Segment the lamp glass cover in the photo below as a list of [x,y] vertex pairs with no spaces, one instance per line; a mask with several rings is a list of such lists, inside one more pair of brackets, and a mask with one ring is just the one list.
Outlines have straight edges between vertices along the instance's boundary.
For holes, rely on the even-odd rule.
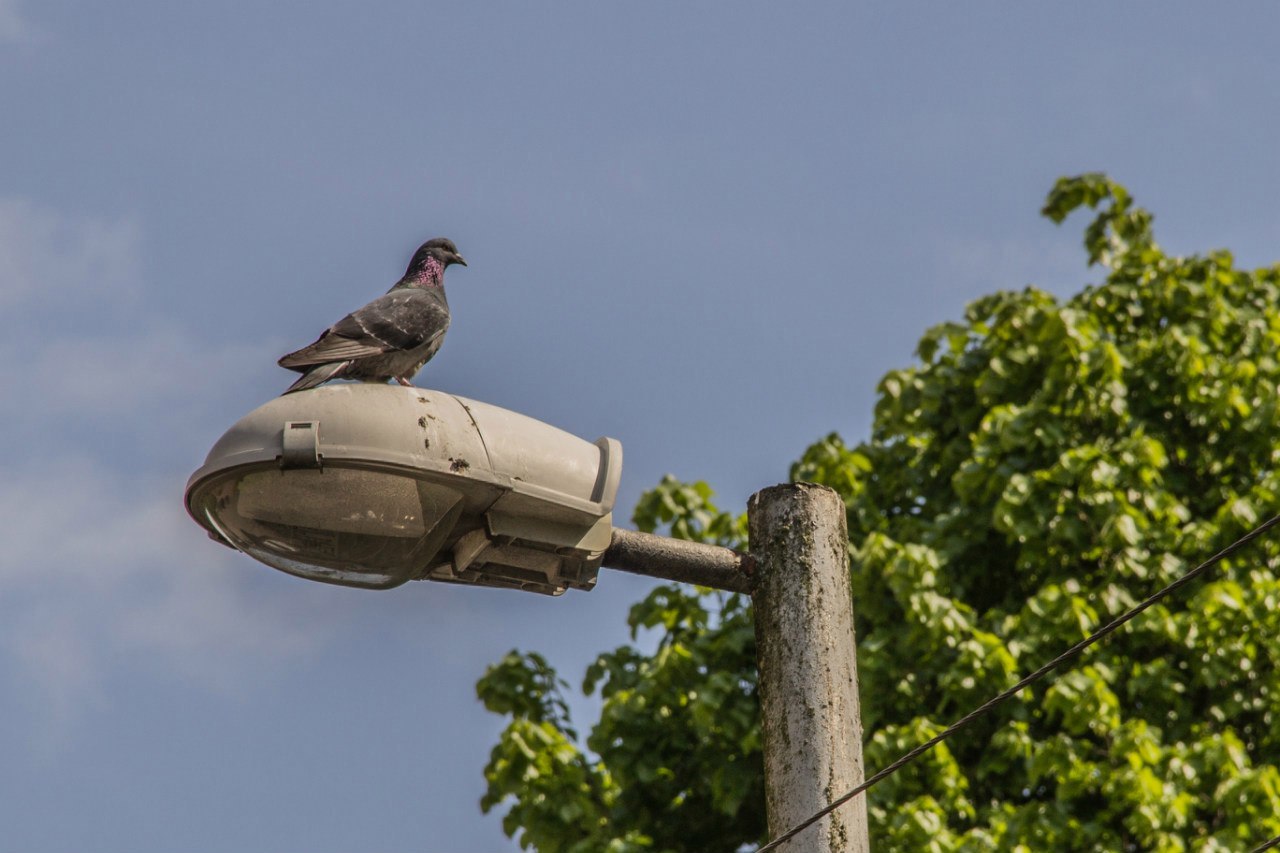
[[227,542],[252,557],[277,569],[313,580],[370,588],[390,588],[424,573],[436,558],[463,510],[463,495],[453,489],[403,474],[328,465],[321,469],[265,469],[231,472],[202,486],[192,505]]

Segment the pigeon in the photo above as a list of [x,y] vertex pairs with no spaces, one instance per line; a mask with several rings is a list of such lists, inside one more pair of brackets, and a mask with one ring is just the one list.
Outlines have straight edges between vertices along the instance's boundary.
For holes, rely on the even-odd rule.
[[451,264],[468,265],[451,240],[436,238],[423,243],[415,253],[404,275],[388,292],[335,323],[310,345],[279,358],[278,365],[303,374],[284,394],[310,389],[327,381],[340,378],[380,383],[394,378],[401,385],[411,387],[410,380],[439,350],[450,323],[450,314],[443,285],[444,270]]

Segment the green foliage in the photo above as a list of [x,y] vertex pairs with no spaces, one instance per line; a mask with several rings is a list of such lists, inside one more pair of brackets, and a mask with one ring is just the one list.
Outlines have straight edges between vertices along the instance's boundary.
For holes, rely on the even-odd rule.
[[[503,825],[524,846],[548,853],[594,851],[735,851],[744,843],[759,840],[764,831],[762,763],[755,682],[755,638],[749,602],[744,596],[660,586],[632,608],[628,620],[633,642],[643,630],[660,633],[656,650],[647,654],[630,645],[600,655],[584,674],[583,691],[603,698],[603,712],[584,745],[576,740],[560,690],[563,685],[539,655],[510,653],[481,679],[477,689],[488,710],[513,717],[485,769],[489,790],[481,805],[486,811],[505,799],[514,803]],[[678,536],[741,546],[745,539],[745,520],[719,512],[705,483],[685,484],[668,478],[643,497],[634,517],[638,528],[649,531],[666,524]]]
[[705,482],[683,483],[667,474],[658,486],[643,494],[633,515],[633,521],[641,532],[652,532],[665,527],[673,538],[711,543],[727,547],[745,546],[747,536],[746,517],[744,513],[735,517],[719,511],[712,501],[713,491]]
[[[1037,289],[995,293],[970,304],[963,319],[927,330],[918,347],[919,363],[882,379],[871,437],[852,447],[834,433],[807,449],[791,477],[830,485],[844,497],[849,521],[867,768],[881,767],[1182,572],[1188,558],[1209,555],[1280,507],[1275,429],[1280,366],[1280,267],[1241,271],[1227,252],[1174,258],[1154,243],[1151,215],[1104,175],[1060,179],[1042,213],[1058,223],[1083,206],[1096,211],[1083,240],[1090,263],[1102,265],[1106,279],[1063,302]],[[1220,565],[1213,576],[1148,612],[1056,677],[1043,682],[868,792],[872,836],[877,850],[1240,850],[1280,833],[1280,569],[1280,540],[1265,539]],[[660,587],[632,611],[630,627],[659,635],[655,652],[626,646],[599,657],[583,687],[601,691],[605,710],[583,745],[570,730],[555,676],[537,656],[508,658],[480,682],[487,707],[514,718],[489,763],[487,807],[513,801],[506,825],[537,849],[731,850],[764,834],[750,603],[737,596]],[[706,541],[741,544],[744,522],[715,508],[709,487],[666,479],[641,500],[636,524]]]

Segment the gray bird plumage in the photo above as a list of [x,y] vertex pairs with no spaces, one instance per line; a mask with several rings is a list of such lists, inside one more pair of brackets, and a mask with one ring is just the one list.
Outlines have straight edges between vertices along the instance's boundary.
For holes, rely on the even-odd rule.
[[443,284],[444,269],[451,264],[467,265],[451,240],[436,237],[419,247],[402,278],[385,294],[335,323],[310,345],[279,358],[278,365],[304,374],[283,393],[309,389],[332,379],[342,378],[378,382],[394,379],[402,385],[409,386],[410,380],[439,350],[451,320]]

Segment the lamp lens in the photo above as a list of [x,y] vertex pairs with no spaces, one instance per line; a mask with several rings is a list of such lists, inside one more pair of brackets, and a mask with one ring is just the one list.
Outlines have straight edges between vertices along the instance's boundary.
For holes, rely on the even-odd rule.
[[193,506],[228,543],[265,564],[309,579],[370,588],[389,588],[427,572],[463,511],[463,495],[449,488],[398,474],[326,465],[323,470],[271,469],[234,473],[203,487]]

